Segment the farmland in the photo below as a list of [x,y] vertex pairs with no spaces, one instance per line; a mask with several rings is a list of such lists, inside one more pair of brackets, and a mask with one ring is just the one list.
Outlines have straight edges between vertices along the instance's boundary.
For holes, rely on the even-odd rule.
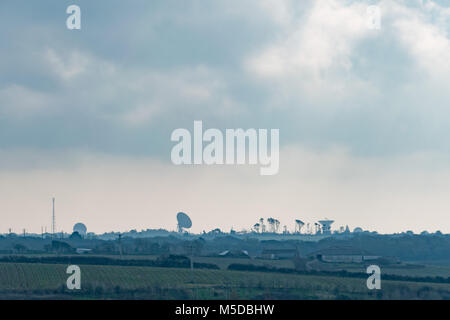
[[68,266],[55,264],[42,264],[0,263],[0,298],[72,298],[76,299],[95,298],[191,299],[264,299],[268,298],[299,299],[342,299],[346,298],[361,299],[413,299],[417,298],[450,299],[450,284],[421,283],[400,281],[383,281],[382,290],[376,292],[367,290],[365,279],[322,276],[249,272],[217,270],[197,270],[166,268],[82,265],[82,289],[78,291],[69,291],[64,287],[68,276],[65,272]]
[[[63,239],[56,240],[9,236],[0,239],[0,298],[29,299],[254,299],[450,299],[450,266],[445,263],[430,265],[431,261],[443,261],[447,259],[448,237],[433,236],[427,237],[409,237],[361,236],[356,239],[327,239],[314,243],[279,241],[262,242],[254,239],[241,239],[233,237],[188,240],[176,237],[146,238],[125,238],[121,240]],[[329,262],[315,253],[332,248],[349,248],[357,252],[359,247],[371,248],[384,258],[375,261],[353,262]],[[66,286],[68,264],[81,266],[81,290],[69,291]],[[368,290],[366,269],[369,264],[375,264],[381,268],[381,290]],[[268,259],[263,253],[266,248],[273,250],[288,250],[297,252],[293,256]],[[77,254],[76,248],[85,248],[89,253]],[[391,251],[400,244],[403,251]],[[192,260],[194,270],[190,270]]]
[[[403,263],[399,264],[393,264],[382,266],[382,273],[386,275],[393,275],[417,277],[442,277],[446,278],[450,277],[450,266],[446,265],[432,265],[420,263]],[[232,264],[250,264],[258,266],[264,266],[276,268],[284,268],[289,269],[294,267],[293,261],[289,259],[274,260],[266,259],[252,259],[225,257],[203,257],[193,257],[194,263],[203,263],[216,265],[222,270],[227,270],[228,266]],[[335,271],[345,270],[349,272],[365,273],[366,268],[366,264],[350,263],[317,263],[312,265],[316,270]],[[155,260],[159,257],[156,255],[124,255],[121,260]],[[54,255],[44,254],[21,255],[30,258],[43,257],[54,257]],[[93,258],[100,257],[118,259],[118,256],[108,255],[89,255],[85,257]],[[60,255],[63,257],[79,257],[71,255]],[[0,255],[0,258],[7,257],[11,255]]]
[[[440,276],[445,278],[450,277],[450,266],[446,265],[435,265],[423,264],[421,261],[416,263],[404,263],[397,265],[387,265],[382,267],[383,274],[387,274],[405,276],[423,277],[432,276],[430,277]],[[220,269],[225,270],[232,264],[251,264],[259,266],[266,266],[278,268],[294,268],[294,264],[292,260],[288,259],[275,260],[261,259],[250,259],[222,257],[193,257],[193,261],[197,263],[207,263],[217,265]],[[365,272],[364,264],[334,263],[327,263],[316,267],[319,269],[328,271],[345,270],[351,272]],[[155,260],[159,257],[156,255],[125,255],[120,259],[125,260]],[[33,258],[36,257],[53,257],[53,255],[45,254],[30,254],[21,256]],[[113,258],[117,259],[119,256],[105,255],[88,255],[92,258],[98,257]],[[9,255],[0,255],[0,258],[11,256]],[[73,255],[66,255],[70,257]]]

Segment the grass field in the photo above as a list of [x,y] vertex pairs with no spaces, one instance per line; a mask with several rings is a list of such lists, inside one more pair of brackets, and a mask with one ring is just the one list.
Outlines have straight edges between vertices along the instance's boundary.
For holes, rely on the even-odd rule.
[[319,276],[212,270],[198,270],[143,267],[101,266],[80,266],[82,271],[82,292],[70,292],[64,288],[68,276],[65,272],[67,266],[63,265],[0,263],[0,298],[44,298],[56,295],[60,298],[107,298],[194,299],[263,299],[267,298],[300,299],[341,299],[345,298],[362,299],[382,298],[387,299],[450,299],[450,284],[441,284],[389,281],[382,281],[382,291],[369,291],[366,286],[366,279]]
[[[408,263],[403,263],[396,265],[382,265],[381,268],[382,274],[389,275],[394,275],[414,277],[442,277],[446,278],[450,277],[450,267],[444,266],[428,265],[424,265]],[[314,265],[318,269],[328,271],[345,270],[351,272],[365,273],[367,271],[365,269],[368,264],[364,264],[324,263],[326,264]]]
[[[397,265],[388,265],[382,266],[382,274],[418,277],[435,277],[439,276],[445,278],[450,277],[450,265],[438,265],[426,264],[426,262],[412,262],[410,263],[404,263]],[[294,262],[288,259],[282,260],[253,259],[221,257],[193,257],[194,262],[203,263],[216,264],[221,270],[226,270],[230,264],[251,264],[259,266],[266,266],[278,268],[294,268]],[[332,271],[346,270],[352,272],[365,273],[365,267],[363,264],[335,263],[323,263],[314,266],[317,270]],[[121,259],[130,260],[154,260],[159,257],[156,255],[124,255]],[[89,257],[105,257],[115,259],[120,259],[118,255],[114,256],[110,255],[89,255]],[[52,257],[55,255],[41,254],[25,255],[27,257]],[[11,255],[0,255],[1,256],[9,256]]]
[[[230,264],[251,264],[265,266],[270,266],[280,268],[293,268],[294,266],[292,260],[272,260],[254,259],[219,257],[194,257],[193,260],[194,262],[203,263],[208,263],[217,265],[221,269],[226,270]],[[128,260],[155,260],[160,256],[156,255],[123,255],[121,259]],[[54,257],[54,255],[44,254],[24,254],[20,256],[31,257]],[[120,259],[120,256],[116,255],[97,255],[89,254],[88,257],[103,257],[115,259]],[[12,256],[9,254],[7,255],[0,255],[0,257],[7,256]]]
[[[397,265],[388,265],[382,266],[382,274],[418,277],[450,277],[450,265],[438,265],[426,264],[426,262],[412,262],[410,263],[404,263]],[[230,264],[251,264],[259,266],[265,266],[279,268],[294,268],[294,264],[292,260],[287,259],[283,260],[253,259],[223,257],[193,257],[194,262],[203,263],[215,264],[222,270],[226,270]],[[323,263],[314,266],[317,270],[332,271],[346,270],[352,272],[365,273],[365,265],[361,264],[339,263]],[[156,255],[124,255],[121,259],[128,260],[154,260],[159,257]],[[90,257],[103,257],[115,259],[120,259],[118,255],[114,256],[110,255],[87,255]],[[41,254],[24,255],[27,257],[52,257],[55,255]],[[0,257],[5,256],[11,255],[0,255]]]

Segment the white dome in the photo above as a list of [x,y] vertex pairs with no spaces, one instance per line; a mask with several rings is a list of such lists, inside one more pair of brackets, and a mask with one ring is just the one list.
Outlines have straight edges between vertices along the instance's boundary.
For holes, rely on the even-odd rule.
[[363,229],[359,227],[356,227],[353,232],[355,233],[359,233],[363,232]]
[[81,236],[85,236],[87,233],[87,227],[82,223],[76,223],[73,228],[73,232],[78,232]]

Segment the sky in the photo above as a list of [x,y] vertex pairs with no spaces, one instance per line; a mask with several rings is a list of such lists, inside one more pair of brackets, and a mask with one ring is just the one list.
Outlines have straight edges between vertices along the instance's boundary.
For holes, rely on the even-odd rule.
[[[176,230],[176,212],[183,211],[192,216],[194,233],[219,228],[225,231],[249,229],[261,218],[274,217],[293,231],[295,218],[311,223],[324,218],[335,219],[334,229],[346,225],[386,233],[424,230],[450,233],[450,7],[447,1],[256,0],[54,1],[2,0],[0,4],[0,197],[1,232],[16,231],[40,232],[42,227],[51,228],[51,198],[56,197],[56,230],[70,232],[76,222],[86,223],[88,231],[101,232],[164,228]],[[192,129],[194,120],[202,120],[205,128],[260,128],[280,130],[280,166],[278,175],[260,176],[258,165],[195,165],[175,166],[171,161],[171,133],[178,128]],[[66,8],[74,3],[81,8],[81,30],[68,30]],[[381,11],[381,29],[367,28],[367,7],[377,5]]]

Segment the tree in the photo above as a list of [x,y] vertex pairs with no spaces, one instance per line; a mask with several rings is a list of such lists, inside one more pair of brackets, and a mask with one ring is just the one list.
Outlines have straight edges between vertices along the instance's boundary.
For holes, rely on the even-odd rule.
[[25,245],[21,244],[15,244],[13,247],[14,252],[19,253],[25,253],[28,249]]
[[51,244],[51,245],[46,246],[46,250],[49,251],[57,253],[71,253],[75,251],[68,243],[61,241],[53,240]]
[[261,233],[264,233],[265,231],[264,218],[260,218],[259,222],[261,230]]
[[276,230],[273,230],[277,233],[278,233],[280,224],[280,221],[276,219],[274,219],[274,225],[275,225],[274,229]]
[[267,221],[270,227],[269,231],[273,233],[274,231],[275,233],[275,226],[274,228],[275,220],[272,218],[268,218]]
[[188,256],[196,256],[200,255],[202,250],[203,250],[204,244],[204,240],[196,239],[198,240],[190,241],[186,241],[183,245],[183,249],[184,253]]
[[80,234],[78,234],[80,233],[76,231],[72,233],[69,237],[70,240],[81,240],[82,238]]

